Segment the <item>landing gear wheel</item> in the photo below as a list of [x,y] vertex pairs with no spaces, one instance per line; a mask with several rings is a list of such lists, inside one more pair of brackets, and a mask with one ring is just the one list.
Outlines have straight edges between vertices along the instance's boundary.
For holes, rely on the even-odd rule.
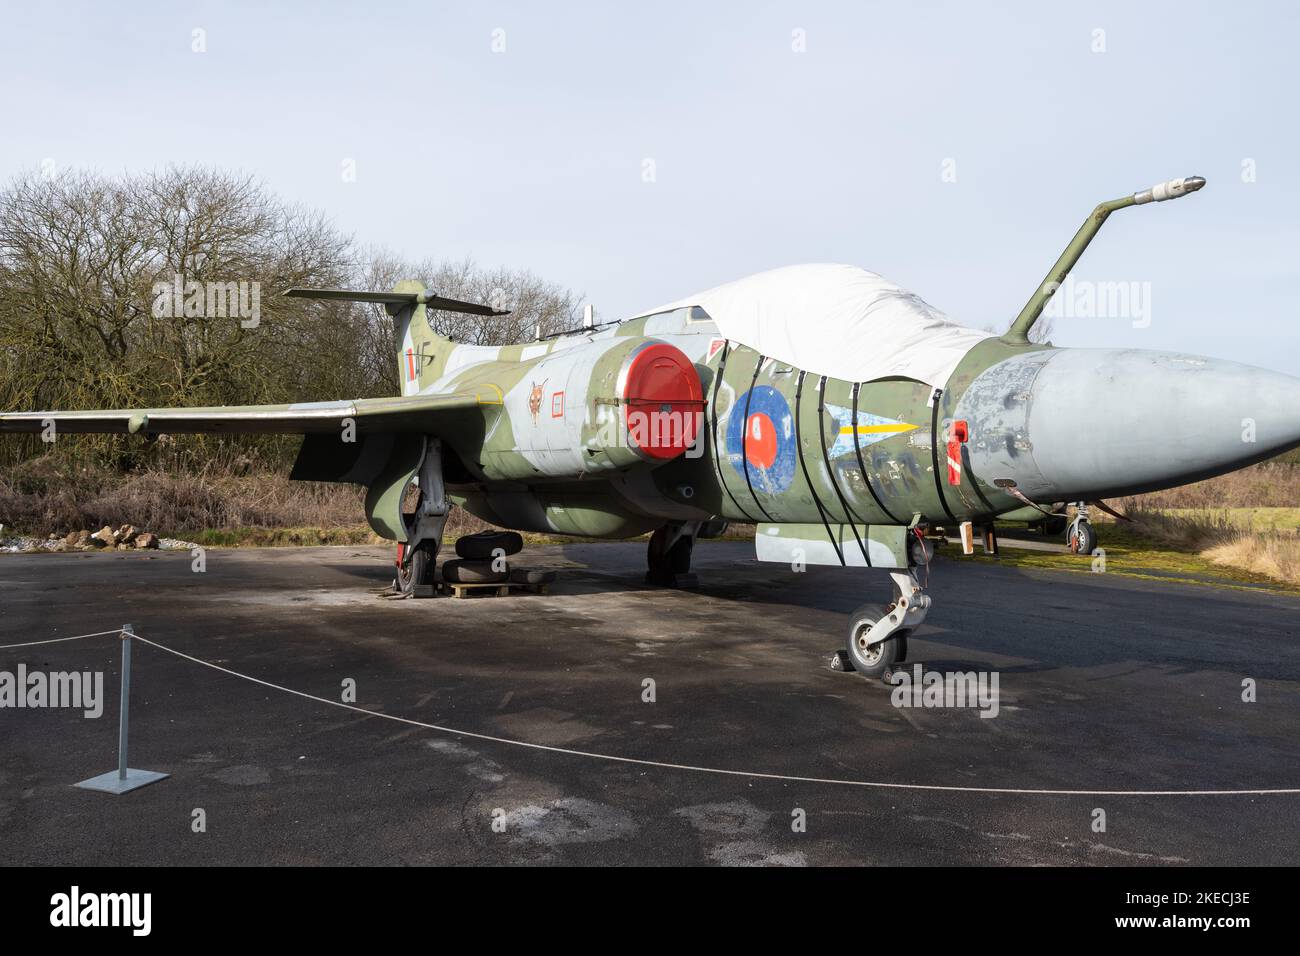
[[1098,542],[1098,537],[1090,522],[1085,519],[1079,519],[1072,523],[1067,533],[1067,543],[1071,552],[1077,554],[1091,555]]
[[679,586],[678,575],[689,575],[694,539],[691,535],[682,535],[670,548],[667,544],[670,536],[669,528],[658,528],[652,535],[648,547],[648,568],[646,576],[646,584],[671,588]]
[[848,629],[847,653],[855,671],[865,678],[871,679],[884,678],[894,665],[905,659],[907,631],[901,630],[882,641],[870,646],[866,644],[868,631],[887,613],[886,609],[874,604],[864,604],[851,613]]
[[404,545],[399,546],[399,557],[395,587],[397,593],[407,596],[413,596],[417,586],[433,584],[436,555],[436,549],[432,542],[423,542],[415,548],[406,561],[402,560]]

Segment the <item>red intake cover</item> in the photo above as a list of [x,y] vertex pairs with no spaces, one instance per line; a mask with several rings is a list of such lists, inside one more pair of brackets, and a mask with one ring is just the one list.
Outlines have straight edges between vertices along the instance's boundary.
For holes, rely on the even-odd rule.
[[704,404],[702,384],[691,360],[680,349],[666,343],[652,343],[638,352],[628,368],[621,398],[627,410],[627,426],[630,445],[646,458],[665,461],[680,455],[693,443]]

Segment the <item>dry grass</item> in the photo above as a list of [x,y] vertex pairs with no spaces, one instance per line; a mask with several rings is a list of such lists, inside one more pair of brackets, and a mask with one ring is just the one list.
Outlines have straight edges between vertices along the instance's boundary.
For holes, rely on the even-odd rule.
[[[378,540],[365,523],[362,490],[354,485],[292,482],[282,472],[237,474],[213,468],[178,475],[154,469],[123,475],[67,465],[50,456],[22,463],[0,478],[0,523],[10,532],[39,536],[127,523],[163,535],[214,544],[272,544],[361,543]],[[457,509],[449,523],[449,534],[458,535],[484,529],[485,524]]]
[[1289,529],[1244,526],[1228,509],[1183,509],[1173,512],[1151,508],[1141,499],[1128,499],[1120,503],[1120,510],[1132,519],[1135,532],[1174,551],[1196,554],[1216,565],[1244,570],[1300,587],[1300,532]]
[[1242,532],[1234,539],[1206,549],[1202,555],[1217,564],[1243,569],[1294,585],[1300,585],[1300,535],[1274,532]]
[[1245,507],[1268,507],[1293,508],[1300,504],[1300,463],[1293,462],[1288,458],[1260,463],[1219,477],[1159,492],[1138,496],[1132,500],[1145,509],[1221,509]]
[[1132,529],[1148,539],[1174,550],[1188,552],[1200,552],[1236,537],[1242,530],[1231,522],[1225,510],[1184,510],[1173,512],[1147,506],[1138,499],[1124,499],[1119,504],[1119,511],[1132,519]]
[[[0,521],[9,533],[43,538],[50,534],[128,524],[163,535],[215,546],[277,546],[379,543],[364,519],[363,490],[354,485],[290,481],[283,472],[270,470],[239,474],[215,466],[183,474],[153,469],[123,475],[69,464],[50,454],[24,462],[0,476]],[[491,527],[461,509],[454,508],[445,532],[452,539]],[[733,525],[725,537],[753,537],[753,525]],[[551,540],[548,536],[529,535],[530,540]]]
[[177,475],[154,470],[123,475],[67,466],[52,457],[25,462],[0,479],[0,521],[15,530],[36,536],[127,523],[165,535],[193,535],[205,530],[247,527],[331,527],[364,523],[360,491],[354,486],[291,482],[282,475],[235,475],[209,470]]
[[1300,462],[1294,452],[1280,458],[1258,464],[1213,479],[1119,501],[1118,510],[1132,518],[1134,531],[1171,549],[1196,554],[1217,565],[1249,571],[1292,585],[1300,585],[1300,535],[1291,519],[1300,501]]

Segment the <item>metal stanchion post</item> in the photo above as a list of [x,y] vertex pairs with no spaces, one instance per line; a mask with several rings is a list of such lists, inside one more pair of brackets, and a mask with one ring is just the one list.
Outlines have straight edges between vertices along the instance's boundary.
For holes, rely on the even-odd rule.
[[111,771],[77,783],[75,787],[120,795],[169,777],[165,773],[128,768],[128,744],[131,656],[133,629],[131,624],[125,624],[121,631],[122,649],[118,767],[116,771]]

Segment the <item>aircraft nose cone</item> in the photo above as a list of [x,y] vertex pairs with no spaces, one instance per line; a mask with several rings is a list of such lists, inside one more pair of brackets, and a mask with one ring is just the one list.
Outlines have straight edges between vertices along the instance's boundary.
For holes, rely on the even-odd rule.
[[1042,501],[1091,499],[1157,490],[1221,474],[1300,445],[1300,379],[1236,363],[1176,353],[1133,350],[1060,349],[1017,356],[983,373],[994,378],[986,384],[984,401],[1001,399],[1000,408],[985,417],[985,447],[971,459],[978,475],[985,480],[1010,479],[1031,499]]

